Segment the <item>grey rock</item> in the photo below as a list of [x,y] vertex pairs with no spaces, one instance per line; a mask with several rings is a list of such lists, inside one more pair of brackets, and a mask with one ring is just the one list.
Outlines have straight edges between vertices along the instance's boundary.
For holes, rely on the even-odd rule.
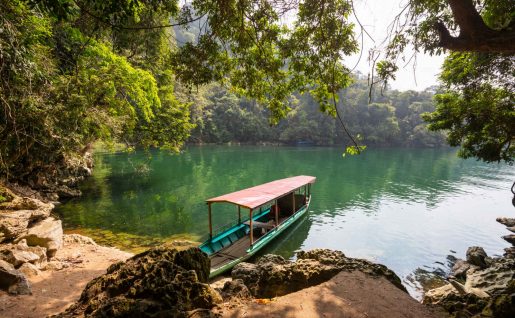
[[481,269],[472,265],[466,274],[466,280],[464,284],[450,279],[451,283],[439,288],[433,289],[425,293],[423,303],[441,306],[450,313],[452,317],[515,317],[515,259],[505,258],[494,258],[490,260],[491,264],[488,268]]
[[511,259],[506,259],[500,258],[495,261],[493,265],[485,269],[475,271],[475,272],[467,274],[467,279],[464,285],[468,288],[479,288],[491,295],[494,295],[506,289],[511,280],[515,279],[515,260]]
[[515,218],[512,218],[500,217],[496,219],[496,221],[508,227],[512,227],[515,226]]
[[0,288],[5,290],[9,293],[15,295],[28,295],[32,294],[29,282],[23,274],[15,269],[12,265],[0,259]]
[[472,265],[475,265],[483,269],[487,267],[488,265],[486,261],[487,255],[483,248],[478,246],[468,247],[466,254],[466,258],[468,263]]
[[515,234],[510,234],[508,235],[502,236],[503,239],[515,246]]
[[515,258],[515,247],[513,246],[511,247],[509,247],[504,249],[505,253],[503,255],[504,257],[509,258],[513,258],[511,259]]
[[235,299],[242,300],[248,299],[252,298],[252,295],[247,287],[240,278],[235,280],[231,280],[227,281],[221,289],[217,290],[220,294],[225,302],[227,302]]
[[32,227],[28,229],[27,234],[23,236],[23,239],[26,239],[29,246],[41,246],[47,248],[47,255],[49,259],[54,256],[58,249],[62,247],[63,241],[63,232],[61,222],[60,220],[57,220],[52,217],[46,219],[39,222]]
[[297,253],[297,260],[294,262],[286,261],[282,257],[275,255],[265,255],[254,264],[245,263],[241,263],[235,266],[231,273],[233,280],[241,279],[253,295],[260,298],[269,298],[284,295],[308,287],[316,285],[328,280],[341,271],[349,271],[358,270],[373,276],[382,276],[391,282],[401,290],[406,291],[399,278],[390,270],[384,266],[359,259],[347,258],[342,252],[325,249],[316,249],[311,251]]
[[451,271],[451,275],[457,277],[455,278],[465,279],[466,277],[467,271],[472,267],[469,263],[464,260],[458,259],[453,266]]

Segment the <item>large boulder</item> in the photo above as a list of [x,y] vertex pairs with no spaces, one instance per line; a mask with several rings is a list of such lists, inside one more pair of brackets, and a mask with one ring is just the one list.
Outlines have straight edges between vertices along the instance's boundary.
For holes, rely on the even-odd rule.
[[467,261],[469,264],[477,266],[483,269],[487,267],[487,255],[483,248],[476,246],[472,246],[467,249],[466,256]]
[[27,234],[22,237],[23,240],[24,238],[29,246],[41,246],[47,248],[47,256],[50,258],[54,256],[58,249],[62,247],[63,241],[63,233],[61,221],[57,220],[52,217],[50,217],[37,223],[32,227],[28,229]]
[[358,270],[374,276],[382,276],[389,280],[396,286],[402,290],[406,291],[399,277],[383,265],[376,264],[360,259],[347,258],[342,252],[325,249],[316,249],[311,251],[297,253],[297,260],[294,262],[287,261],[280,256],[274,255],[266,255],[260,258],[255,264],[245,263],[241,263],[235,266],[231,274],[233,279],[241,279],[249,289],[254,296],[261,298],[270,298],[287,294],[308,287],[316,285],[328,280],[343,270],[348,271]]
[[27,228],[32,224],[48,217],[54,207],[54,205],[50,203],[45,203],[36,199],[25,197],[17,197],[9,191],[11,200],[0,203],[0,242],[7,241],[12,241],[27,233]]
[[4,261],[0,259],[0,289],[6,290],[9,293],[15,295],[28,295],[32,294],[29,282],[23,274],[15,269],[11,264]]
[[207,284],[210,270],[210,260],[198,247],[180,251],[164,247],[156,247],[133,257],[124,262],[114,264],[108,268],[107,273],[89,282],[78,301],[64,312],[54,317],[74,317],[78,316],[93,317],[186,317],[190,311],[200,308],[209,309],[222,301],[219,294]]

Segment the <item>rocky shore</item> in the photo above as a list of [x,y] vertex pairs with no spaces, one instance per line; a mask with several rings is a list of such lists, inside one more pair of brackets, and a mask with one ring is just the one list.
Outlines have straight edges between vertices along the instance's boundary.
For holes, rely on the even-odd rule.
[[[26,191],[12,191],[0,185],[0,291],[0,316],[13,317],[40,317],[50,315],[57,317],[310,317],[442,317],[450,315],[456,317],[515,317],[515,266],[514,247],[507,248],[504,257],[489,258],[481,247],[468,248],[466,260],[457,260],[445,286],[427,292],[422,304],[410,297],[396,274],[383,265],[345,256],[342,252],[323,249],[298,252],[294,263],[276,255],[265,255],[253,263],[240,263],[232,270],[231,277],[209,284],[209,258],[197,248],[185,243],[153,248],[135,256],[112,248],[99,246],[88,237],[74,234],[64,236],[61,221],[51,215],[54,204],[44,200],[42,195],[25,196]],[[515,219],[498,219],[509,231],[514,232]],[[511,234],[504,238],[513,244]]]
[[[447,285],[429,291],[424,295],[423,303],[442,307],[453,317],[515,317],[515,250],[513,246],[505,249],[503,257],[492,258],[487,255],[483,248],[475,246],[469,248],[466,253],[466,260],[457,259],[449,276]],[[506,226],[509,231],[514,231],[515,219],[511,218],[498,218],[497,221]],[[512,234],[502,237],[513,245],[515,243],[512,239]]]

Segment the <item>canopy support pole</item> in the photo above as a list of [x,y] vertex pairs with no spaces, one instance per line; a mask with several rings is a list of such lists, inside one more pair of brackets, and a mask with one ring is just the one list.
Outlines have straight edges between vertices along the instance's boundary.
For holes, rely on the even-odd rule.
[[296,211],[295,206],[295,189],[292,194],[292,204],[293,202],[292,208],[293,212],[292,213],[293,215]]
[[241,224],[241,208],[238,204],[238,224]]
[[252,209],[249,209],[250,218],[249,222],[250,230],[250,245],[252,248],[253,242],[253,222],[252,211],[253,213]]
[[276,228],[279,224],[279,220],[278,209],[278,200],[275,200],[274,211],[275,209],[275,218]]
[[306,205],[307,201],[306,190],[307,186],[305,184],[304,189],[304,202]]
[[211,240],[212,238],[212,218],[211,203],[208,203],[208,207],[209,223],[209,234]]

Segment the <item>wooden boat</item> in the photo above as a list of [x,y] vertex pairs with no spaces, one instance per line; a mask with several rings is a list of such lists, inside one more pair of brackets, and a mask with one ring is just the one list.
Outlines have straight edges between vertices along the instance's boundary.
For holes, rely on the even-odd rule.
[[[214,277],[230,269],[239,263],[251,257],[308,211],[311,195],[311,186],[317,178],[310,176],[296,176],[274,181],[246,189],[227,194],[206,200],[208,206],[209,222],[209,239],[200,245],[201,250],[208,254],[211,260],[211,268],[210,277]],[[214,233],[212,226],[212,207],[213,203],[229,203],[237,206],[238,216],[238,221],[224,227]],[[248,209],[248,217],[242,218],[241,208]]]

